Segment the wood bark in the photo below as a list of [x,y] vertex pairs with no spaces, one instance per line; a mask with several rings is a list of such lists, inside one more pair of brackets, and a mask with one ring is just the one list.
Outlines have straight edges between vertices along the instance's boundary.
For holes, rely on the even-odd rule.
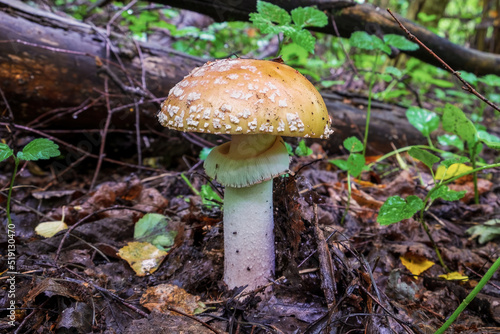
[[[135,123],[135,116],[130,110],[134,108],[134,99],[138,101],[143,100],[140,105],[144,110],[157,109],[161,101],[154,98],[167,95],[170,88],[179,81],[194,67],[201,65],[203,61],[157,45],[134,42],[130,37],[113,34],[108,38],[105,30],[85,24],[70,18],[65,18],[33,8],[17,1],[5,0],[0,2],[0,85],[14,114],[14,121],[31,124],[36,127],[48,126],[55,127],[63,127],[68,129],[98,127],[106,117],[106,94],[110,96],[110,109],[118,108],[114,117],[117,125],[129,125]],[[140,115],[144,119],[153,117],[151,113],[145,112]],[[143,78],[147,78],[146,85],[142,85]],[[119,106],[129,106],[120,111]],[[107,93],[104,80],[108,81]],[[106,48],[110,48],[109,57]]]
[[[161,129],[155,117],[161,101],[172,87],[193,68],[202,64],[201,60],[155,45],[134,42],[125,36],[113,35],[108,39],[105,31],[80,22],[35,9],[14,0],[0,0],[0,87],[5,97],[5,101],[0,97],[0,108],[3,112],[3,123],[8,119],[6,101],[13,113],[14,122],[40,129],[102,129],[108,110],[105,96],[109,96],[109,108],[118,110],[113,114],[112,128],[134,130],[135,116],[134,112],[135,102],[139,104],[142,129],[152,128]],[[374,101],[370,134],[371,148],[378,152],[391,151],[390,141],[399,146],[426,142],[419,132],[409,125],[404,116],[404,110]],[[360,135],[364,132],[366,100],[349,98],[352,104],[341,103],[347,96],[329,94],[324,97],[334,124],[335,133],[330,140],[322,143],[328,151],[338,151],[344,138],[350,135]],[[106,51],[107,46],[112,50],[108,58]],[[108,92],[106,93],[106,79],[108,83]]]
[[[393,34],[406,35],[385,9],[374,7],[368,4],[357,4],[351,1],[323,0],[267,0],[289,11],[300,6],[311,6],[315,5],[333,16],[338,27],[341,37],[349,37],[354,31],[365,30],[371,33],[384,34]],[[448,39],[442,38],[423,27],[411,21],[398,17],[409,30],[449,65],[456,70],[462,70],[480,75],[491,74],[500,75],[500,55],[474,50],[451,43]],[[157,2],[206,14],[218,21],[237,20],[248,21],[249,14],[256,11],[256,0],[154,0]],[[441,66],[439,62],[426,51],[421,48],[417,50],[406,53],[423,61],[437,66]],[[317,30],[329,34],[336,35],[331,22],[325,27]]]

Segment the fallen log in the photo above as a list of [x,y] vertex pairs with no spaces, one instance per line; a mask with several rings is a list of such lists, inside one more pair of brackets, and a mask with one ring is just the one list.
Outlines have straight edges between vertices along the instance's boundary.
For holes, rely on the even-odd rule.
[[[366,31],[377,34],[379,36],[386,34],[398,34],[406,37],[406,33],[398,25],[384,8],[375,7],[370,4],[359,4],[353,1],[333,0],[265,0],[290,11],[300,6],[316,6],[334,17],[340,36],[348,38],[355,31]],[[500,75],[500,55],[480,51],[457,45],[435,34],[424,27],[402,17],[398,17],[410,31],[449,65],[456,70],[461,70],[473,73],[477,75],[493,74]],[[157,2],[176,7],[194,11],[211,16],[215,21],[228,21],[235,20],[248,21],[250,13],[255,12],[257,0],[153,0]],[[424,49],[420,48],[415,51],[404,52],[409,55],[436,66],[442,67],[440,63]],[[314,30],[333,35],[336,35],[330,18],[329,24],[322,28],[314,28]]]
[[[0,100],[0,108],[13,110],[13,122],[41,130],[48,129],[102,129],[109,110],[113,111],[112,124],[113,129],[135,130],[135,106],[140,108],[140,128],[162,130],[155,117],[160,103],[171,88],[195,67],[201,65],[204,61],[158,45],[136,42],[125,36],[113,34],[108,38],[105,31],[70,18],[65,18],[27,6],[23,3],[11,0],[0,0],[0,88],[5,96],[5,101]],[[401,109],[388,105],[381,105],[373,108],[370,130],[370,144],[376,151],[385,152],[392,150],[389,144],[392,140],[398,146],[425,142],[424,138],[407,122]],[[338,150],[344,137],[363,133],[366,113],[362,105],[355,106],[342,103],[343,96],[325,95],[325,100],[334,121],[335,134],[330,141],[323,143],[330,152]]]

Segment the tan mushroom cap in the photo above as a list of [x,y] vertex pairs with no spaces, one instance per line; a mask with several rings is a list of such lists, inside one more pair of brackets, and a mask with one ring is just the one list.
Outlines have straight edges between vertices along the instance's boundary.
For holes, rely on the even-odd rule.
[[326,138],[332,133],[328,111],[321,96],[314,86],[296,70],[286,65],[271,61],[247,59],[225,59],[207,63],[194,70],[170,90],[168,97],[162,104],[158,117],[159,121],[163,126],[180,131],[188,131],[218,134],[265,134],[301,137]]

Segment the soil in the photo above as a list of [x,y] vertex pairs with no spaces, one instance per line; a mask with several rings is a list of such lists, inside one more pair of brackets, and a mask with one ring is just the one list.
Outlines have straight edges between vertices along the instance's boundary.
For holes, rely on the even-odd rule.
[[[140,171],[110,164],[103,165],[94,188],[89,190],[94,174],[93,161],[75,166],[63,174],[51,174],[52,163],[46,162],[25,164],[18,176],[12,198],[11,218],[15,228],[15,274],[10,274],[6,211],[1,209],[1,278],[6,288],[0,290],[1,312],[0,332],[9,333],[353,333],[434,333],[454,311],[499,256],[499,236],[483,243],[466,232],[468,228],[496,220],[497,231],[500,220],[500,173],[498,169],[485,171],[479,175],[480,203],[474,204],[471,195],[460,201],[436,200],[423,216],[435,244],[431,242],[421,223],[412,218],[387,226],[376,223],[378,209],[390,195],[425,197],[431,177],[424,166],[403,155],[408,167],[402,170],[396,159],[383,161],[354,181],[348,212],[347,175],[327,161],[338,157],[328,156],[317,142],[313,146],[313,154],[306,157],[293,157],[289,175],[274,180],[276,255],[276,273],[271,292],[228,289],[223,282],[223,228],[221,206],[207,206],[193,191],[208,183],[198,159],[198,150],[179,140],[186,148],[180,156],[169,157],[169,170],[161,169],[162,158],[151,171]],[[134,239],[134,224],[147,213],[160,213],[168,218],[168,229],[176,235],[174,244],[154,272],[140,277],[118,253]],[[500,275],[498,271],[446,333],[500,333]],[[62,220],[70,227],[49,238],[40,237],[34,230],[42,222]],[[12,168],[9,160],[2,163],[0,205],[5,209]],[[440,250],[444,263],[451,272],[458,272],[468,279],[448,280],[439,277],[447,272],[439,262],[434,246]],[[418,274],[403,265],[403,259],[418,265],[429,260],[435,264]],[[460,180],[454,186],[473,194],[472,180]],[[213,189],[223,194],[223,188],[213,182]],[[12,299],[15,309],[11,314],[9,306]],[[189,185],[181,176],[181,170],[189,181]]]

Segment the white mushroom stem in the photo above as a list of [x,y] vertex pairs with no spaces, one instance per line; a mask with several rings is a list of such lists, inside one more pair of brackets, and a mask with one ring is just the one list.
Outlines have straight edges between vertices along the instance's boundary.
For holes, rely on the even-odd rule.
[[269,283],[268,279],[273,277],[275,266],[273,223],[272,179],[258,184],[243,188],[226,187],[224,198],[224,246],[225,250],[224,273],[224,280],[230,289],[239,286],[249,285],[250,290]]
[[264,134],[258,135],[241,135],[233,136],[232,141],[214,148],[208,156],[204,165],[207,175],[216,179],[225,186],[224,203],[224,245],[225,253],[224,280],[230,289],[244,285],[252,290],[260,286],[267,284],[274,274],[275,262],[273,226],[273,201],[272,178],[282,174],[288,170],[289,160],[287,150],[281,137]]

